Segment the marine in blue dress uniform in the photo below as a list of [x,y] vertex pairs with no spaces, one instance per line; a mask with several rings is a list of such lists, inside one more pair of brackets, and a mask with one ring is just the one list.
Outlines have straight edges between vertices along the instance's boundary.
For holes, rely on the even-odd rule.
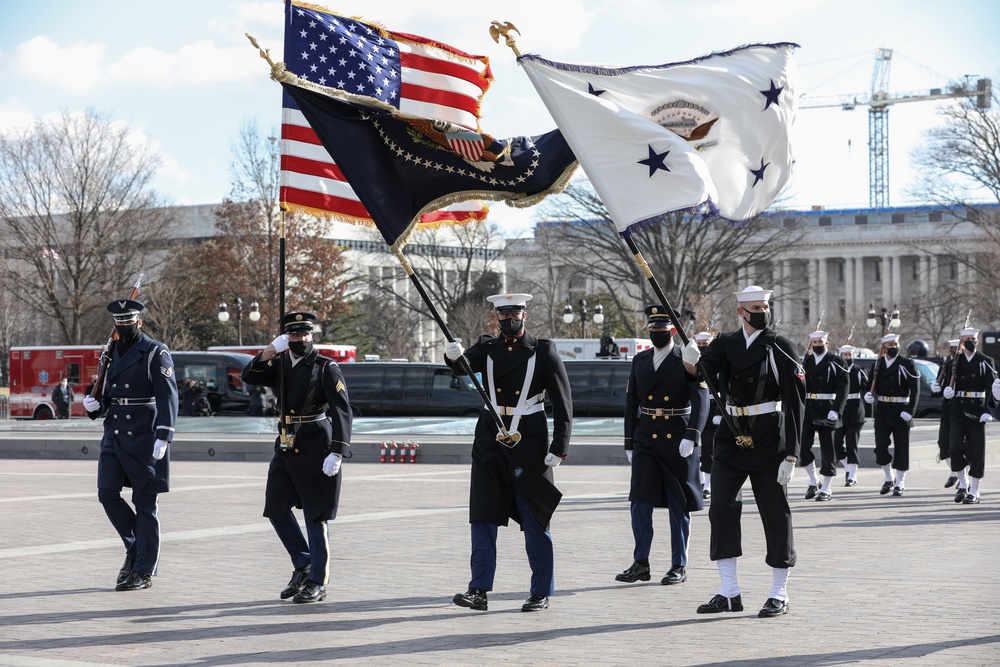
[[[287,439],[279,435],[268,471],[263,515],[269,519],[293,564],[293,576],[280,594],[281,599],[292,598],[297,604],[324,601],[329,580],[329,539],[328,522],[336,518],[342,479],[341,466],[343,455],[349,451],[352,423],[352,415],[344,378],[336,362],[320,356],[311,343],[315,317],[312,313],[294,312],[284,317],[284,334],[277,337],[247,365],[241,376],[245,384],[270,387],[279,396],[283,373],[285,385],[281,415]],[[304,537],[292,509],[302,509],[308,542]]]
[[997,373],[989,358],[977,349],[979,329],[967,328],[962,330],[960,336],[961,348],[956,356],[953,371],[955,375],[953,386],[946,387],[943,392],[945,397],[951,401],[950,437],[950,457],[952,474],[958,478],[958,488],[955,498],[955,503],[976,504],[980,502],[980,482],[984,475],[985,463],[985,424],[994,420],[987,404]]
[[[142,320],[138,317],[145,305],[135,300],[124,299],[111,302],[107,307],[113,317],[117,338],[106,373],[101,401],[88,395],[83,402],[90,419],[104,418],[104,430],[98,462],[98,497],[109,519],[125,545],[126,557],[117,577],[116,591],[128,591],[149,588],[158,565],[160,546],[157,495],[169,491],[169,444],[173,439],[178,406],[178,398],[173,362],[166,346],[141,332]],[[133,510],[120,494],[125,486],[131,486]]]
[[840,423],[834,434],[834,445],[838,460],[846,460],[845,486],[852,487],[857,485],[857,472],[859,464],[859,448],[860,434],[866,418],[862,394],[866,392],[869,386],[868,376],[862,368],[854,364],[855,346],[845,345],[840,347],[838,352],[848,378],[848,389],[847,398]]
[[[912,360],[899,355],[898,335],[889,333],[882,337],[883,356],[877,360],[872,370],[875,392],[869,391],[863,396],[866,403],[873,405],[873,420],[876,462],[883,470],[886,477],[879,494],[885,495],[892,491],[892,496],[899,497],[905,493],[905,475],[909,468],[909,450],[910,432],[919,397],[919,373]],[[889,444],[893,444],[893,453],[889,453]]]
[[[553,546],[548,524],[561,496],[554,484],[553,469],[567,456],[572,420],[572,403],[567,373],[554,345],[550,340],[538,339],[526,332],[528,293],[495,294],[487,298],[494,306],[501,336],[483,337],[466,351],[458,340],[445,345],[445,361],[456,373],[464,373],[459,360],[464,354],[473,373],[482,373],[483,384],[507,431],[520,433],[520,438],[512,447],[499,441],[497,424],[485,406],[478,421],[473,442],[470,499],[470,517],[472,544],[471,566],[472,575],[467,592],[454,595],[454,604],[476,610],[487,610],[487,592],[492,590],[496,566],[496,540],[498,528],[512,519],[519,523],[525,535],[525,545],[532,576],[529,596],[521,611],[530,612],[546,609],[554,589]],[[546,397],[552,404],[553,433],[550,441],[545,410]]]
[[750,286],[735,294],[739,305],[736,311],[743,324],[741,329],[718,336],[701,355],[693,342],[683,348],[682,354],[689,372],[698,373],[692,365],[701,358],[700,370],[710,377],[718,377],[726,392],[726,411],[730,419],[724,419],[716,434],[713,468],[713,490],[709,514],[711,529],[710,557],[718,566],[721,582],[719,593],[697,609],[698,613],[734,612],[743,610],[736,570],[737,557],[742,556],[740,491],[746,480],[750,480],[764,530],[767,551],[765,561],[772,569],[771,592],[757,616],[772,617],[788,613],[787,577],[789,568],[796,564],[790,509],[787,498],[787,485],[794,471],[802,428],[804,393],[804,373],[790,340],[776,334],[770,326],[769,290]]
[[[805,498],[810,499],[814,497],[818,501],[828,501],[832,499],[831,482],[836,473],[837,460],[834,444],[834,433],[847,400],[848,378],[839,361],[828,349],[828,332],[816,331],[810,333],[810,349],[804,360],[806,395],[805,414],[799,464],[805,467],[810,479]],[[819,438],[821,454],[820,474],[823,478],[821,486],[817,484],[815,458],[811,446],[817,434]]]
[[708,414],[709,396],[707,386],[685,371],[680,348],[671,340],[676,331],[661,306],[651,305],[645,309],[649,334],[654,347],[634,355],[627,387],[624,426],[624,446],[631,465],[630,510],[634,547],[632,565],[616,576],[616,580],[629,583],[650,580],[649,557],[653,535],[653,507],[668,508],[671,541],[671,568],[661,580],[665,586],[685,582],[690,534],[690,512],[704,509],[699,472],[699,442]]

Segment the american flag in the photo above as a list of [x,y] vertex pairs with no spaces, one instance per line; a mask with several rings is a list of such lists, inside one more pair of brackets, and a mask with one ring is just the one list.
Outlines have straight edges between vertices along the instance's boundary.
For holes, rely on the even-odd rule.
[[[493,78],[486,56],[473,56],[436,41],[409,34],[391,32],[361,20],[341,16],[312,5],[286,0],[284,62],[288,71],[313,83],[376,99],[411,114],[446,121],[478,131],[480,103]],[[354,223],[373,224],[371,217],[291,98],[283,92],[280,202],[284,208]],[[480,201],[468,201],[422,216],[421,224],[483,220],[487,209]]]

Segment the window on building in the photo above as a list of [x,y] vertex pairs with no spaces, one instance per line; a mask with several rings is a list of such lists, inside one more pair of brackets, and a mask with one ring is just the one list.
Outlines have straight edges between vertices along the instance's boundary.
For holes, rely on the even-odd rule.
[[875,268],[875,282],[881,282],[882,279],[881,274],[881,268],[882,270],[881,262],[876,262],[874,266]]
[[952,261],[950,265],[950,280],[958,280],[958,261]]
[[854,219],[856,225],[868,225],[868,215],[856,215]]
[[928,213],[928,222],[942,222],[942,212],[938,211]]
[[845,272],[846,262],[842,261],[838,263],[838,275],[840,283],[844,283],[845,279]]
[[893,213],[891,216],[891,223],[896,224],[900,224],[905,223],[905,214],[901,213]]
[[919,277],[919,260],[915,260],[912,264],[912,277],[915,282]]
[[841,319],[846,320],[846,299],[838,299],[838,311]]
[[787,217],[783,219],[783,227],[787,228],[791,228],[796,226],[797,218]]
[[803,321],[808,322],[811,318],[809,300],[802,300],[803,310]]
[[832,216],[819,216],[819,226],[832,226]]

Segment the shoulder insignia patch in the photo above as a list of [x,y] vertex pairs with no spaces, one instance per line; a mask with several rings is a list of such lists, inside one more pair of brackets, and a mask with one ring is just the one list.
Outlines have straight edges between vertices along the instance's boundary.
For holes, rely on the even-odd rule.
[[513,472],[515,477],[520,477],[523,473],[523,469],[520,467],[516,467]]
[[161,373],[162,373],[164,377],[170,378],[172,376],[173,372],[173,368],[171,367],[162,367],[161,365]]
[[342,381],[338,380],[335,388],[338,393],[346,390],[346,387]]

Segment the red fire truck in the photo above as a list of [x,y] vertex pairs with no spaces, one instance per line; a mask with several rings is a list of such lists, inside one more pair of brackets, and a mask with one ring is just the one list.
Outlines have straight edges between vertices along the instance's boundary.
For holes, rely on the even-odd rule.
[[53,389],[65,377],[75,397],[70,413],[72,417],[86,416],[82,403],[85,390],[97,373],[102,346],[79,346],[11,347],[9,357],[10,401],[10,416],[14,418],[43,419],[53,419],[57,413],[52,398]]
[[[354,363],[357,359],[356,345],[314,344],[314,348],[318,350],[318,353],[339,363]],[[208,347],[208,351],[231,352],[236,352],[249,354],[255,356],[264,349],[267,345],[260,345],[256,346],[214,346]]]

